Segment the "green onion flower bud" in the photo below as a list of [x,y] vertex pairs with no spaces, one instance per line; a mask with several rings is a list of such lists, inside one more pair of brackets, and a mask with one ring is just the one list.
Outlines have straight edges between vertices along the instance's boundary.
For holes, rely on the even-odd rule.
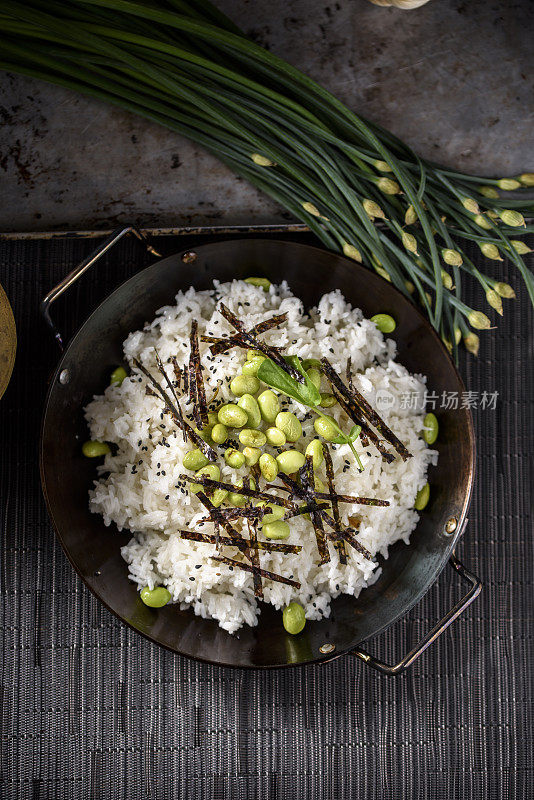
[[463,263],[463,259],[461,254],[457,251],[453,249],[442,249],[441,252],[442,257],[445,263],[452,266],[461,266]]
[[502,301],[497,292],[490,288],[486,293],[486,299],[490,306],[494,308],[502,317],[503,313]]
[[312,215],[317,217],[321,217],[321,214],[318,208],[312,203],[307,201],[308,202],[302,202],[301,204],[305,211],[306,211]]
[[486,242],[482,243],[479,243],[479,247],[484,256],[492,260],[503,261],[498,248],[495,244]]
[[451,277],[446,271],[442,269],[441,272],[441,276],[443,285],[446,289],[451,290],[453,287],[453,281]]
[[459,345],[460,342],[462,337],[461,329],[457,326],[455,327],[454,328],[454,337],[456,345]]
[[476,356],[478,355],[480,341],[478,335],[472,332],[465,335],[463,340],[466,348],[469,352]]
[[502,282],[496,282],[493,288],[497,293],[501,297],[507,299],[515,299],[516,295],[514,290],[509,284]]
[[478,204],[474,199],[468,197],[462,198],[462,204],[464,208],[474,214],[479,214],[480,210]]
[[526,226],[526,224],[522,214],[513,210],[505,209],[498,212],[501,219],[506,225],[514,227]]
[[530,248],[527,244],[520,240],[510,240],[510,244],[511,244],[513,248],[519,255],[524,255],[534,251]]
[[468,320],[471,326],[476,329],[482,330],[491,328],[491,321],[483,312],[479,311],[471,310],[468,316]]
[[410,281],[405,281],[405,284],[406,288],[410,294],[413,294],[415,291],[415,285]]
[[266,167],[273,166],[277,166],[276,162],[275,162],[264,156],[257,153],[251,154],[251,158],[255,164]]
[[504,178],[497,181],[497,185],[503,190],[510,191],[521,188],[521,183],[517,180]]
[[409,205],[406,211],[404,219],[406,225],[410,225],[415,223],[418,219],[417,213],[412,205]]
[[362,204],[365,211],[371,220],[375,218],[381,218],[386,219],[386,215],[379,205],[375,202],[369,199],[364,199]]
[[495,188],[491,186],[482,186],[477,190],[480,194],[487,198],[494,199],[499,199],[499,194]]
[[390,172],[393,170],[392,169],[388,163],[384,161],[380,160],[376,160],[373,162],[373,166],[380,171],[385,172]]
[[494,211],[490,209],[487,209],[485,213],[486,213],[487,217],[495,221],[499,219],[498,214]]
[[344,242],[342,246],[343,251],[344,255],[358,262],[358,263],[362,263],[362,257],[360,251],[354,246],[346,242]]
[[391,278],[390,276],[382,266],[376,265],[374,268],[376,273],[384,279],[388,281],[389,282],[391,282]]
[[482,214],[478,214],[473,217],[473,222],[483,229],[487,230],[491,230],[492,226],[488,219]]
[[531,187],[534,186],[534,173],[524,173],[520,175],[519,174],[518,178],[522,185]]
[[417,241],[415,237],[411,234],[406,232],[403,232],[401,237],[402,243],[406,250],[415,254],[418,255],[417,246]]
[[450,355],[451,354],[453,349],[451,341],[445,337],[441,336],[442,340],[446,347]]
[[384,193],[388,195],[395,195],[401,193],[401,188],[397,182],[388,178],[380,177],[376,182],[377,187]]

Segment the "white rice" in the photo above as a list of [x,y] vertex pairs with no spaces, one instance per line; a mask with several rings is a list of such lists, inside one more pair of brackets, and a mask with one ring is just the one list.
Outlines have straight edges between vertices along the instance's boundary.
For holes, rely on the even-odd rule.
[[[379,407],[381,415],[414,457],[385,464],[373,446],[357,447],[366,470],[359,475],[348,445],[331,447],[337,492],[390,500],[390,508],[378,508],[340,504],[343,523],[356,514],[361,521],[358,539],[373,555],[387,555],[389,545],[400,539],[407,543],[419,517],[413,507],[416,493],[425,483],[428,466],[438,457],[422,440],[425,377],[410,375],[404,367],[394,361],[395,348],[359,310],[351,307],[338,290],[323,296],[318,306],[305,315],[302,302],[292,294],[286,284],[272,285],[269,292],[238,280],[200,292],[190,289],[176,296],[176,305],[164,307],[143,330],[130,334],[123,345],[126,360],[136,357],[155,375],[154,347],[164,362],[174,355],[180,365],[188,363],[190,322],[198,320],[200,334],[219,336],[233,331],[215,308],[220,298],[249,328],[276,312],[289,314],[286,324],[263,335],[264,340],[302,358],[327,356],[342,377],[350,354],[357,387],[374,406],[378,395],[392,400],[389,408]],[[107,455],[90,496],[90,510],[103,516],[106,526],[115,523],[119,530],[129,529],[134,535],[122,552],[132,580],[141,588],[164,584],[181,608],[191,607],[197,615],[217,619],[221,627],[233,634],[245,623],[256,626],[261,607],[254,595],[252,574],[211,560],[215,546],[181,539],[178,529],[194,530],[205,511],[198,499],[179,485],[183,457],[192,445],[185,442],[158,398],[145,394],[145,381],[135,371],[119,386],[110,386],[85,408],[92,438],[117,444],[117,453]],[[330,600],[343,592],[355,596],[376,580],[380,572],[376,559],[371,563],[348,545],[348,564],[340,564],[336,549],[329,544],[330,562],[319,566],[315,535],[311,523],[301,516],[292,520],[288,543],[302,545],[300,554],[261,553],[261,567],[299,581],[300,589],[264,579],[264,600],[279,609],[294,600],[302,603],[309,621],[330,615]],[[208,401],[218,385],[217,402],[234,400],[227,385],[246,359],[242,349],[236,348],[213,359],[206,344],[200,346]],[[304,438],[295,446],[304,446],[315,436],[310,412],[303,422]],[[233,483],[248,472],[222,466],[222,479]],[[337,405],[329,411],[346,431],[353,425]],[[288,400],[287,407],[303,419],[308,409]],[[417,403],[403,403],[402,396],[417,397]],[[225,547],[225,553],[235,558],[238,550]],[[192,410],[183,397],[182,408],[187,414]],[[210,524],[198,529],[211,534]],[[325,482],[324,464],[318,474]],[[266,447],[274,456],[279,451]]]

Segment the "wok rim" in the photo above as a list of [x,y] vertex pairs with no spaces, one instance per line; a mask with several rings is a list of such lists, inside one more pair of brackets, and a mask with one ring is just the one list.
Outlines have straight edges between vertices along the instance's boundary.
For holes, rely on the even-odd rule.
[[[87,589],[112,615],[138,635],[171,653],[205,664],[226,669],[259,670],[263,671],[289,669],[327,663],[348,655],[357,647],[381,634],[405,616],[420,602],[437,580],[447,564],[450,556],[464,532],[468,521],[467,514],[471,502],[476,472],[476,440],[472,413],[470,408],[465,408],[469,441],[469,466],[465,491],[456,529],[443,553],[442,559],[427,580],[425,587],[388,621],[364,638],[353,642],[341,650],[294,663],[272,664],[237,664],[185,653],[161,641],[154,636],[137,628],[110,605],[84,575],[72,556],[64,541],[60,528],[55,519],[47,489],[45,473],[44,434],[50,402],[65,361],[73,344],[100,309],[134,277],[166,260],[178,258],[193,248],[196,253],[204,248],[224,243],[233,243],[251,241],[248,237],[238,237],[201,244],[197,247],[180,250],[159,259],[136,271],[108,293],[104,298],[73,333],[62,353],[50,380],[42,413],[39,441],[39,467],[41,486],[46,507],[54,532],[69,562]],[[415,304],[398,290],[395,286],[378,275],[371,273],[375,278],[383,283],[387,289],[407,302],[435,343],[446,357],[461,389],[465,390],[464,382],[449,352],[436,331]],[[349,264],[356,277],[358,272],[366,274],[372,270],[337,253],[331,253],[323,248],[305,243],[279,239],[253,239],[260,245],[264,243],[297,246],[313,252],[334,256]]]

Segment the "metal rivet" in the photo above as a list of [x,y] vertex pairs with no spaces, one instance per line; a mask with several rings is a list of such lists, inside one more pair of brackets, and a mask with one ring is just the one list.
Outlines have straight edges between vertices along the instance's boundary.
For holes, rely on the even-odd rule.
[[456,530],[458,523],[457,519],[455,517],[451,517],[447,522],[445,526],[445,533],[450,535],[451,534]]
[[183,254],[181,258],[184,263],[193,263],[197,260],[197,256],[198,257],[196,253],[192,251],[188,251]]
[[319,650],[321,654],[328,654],[334,652],[335,648],[335,645],[330,643],[326,643],[321,646],[320,646]]
[[59,382],[64,385],[70,382],[70,371],[67,369],[63,369],[65,370],[62,370],[59,376]]
[[101,571],[100,570],[96,570],[98,571],[95,571],[94,575],[98,577],[99,576],[101,575]]

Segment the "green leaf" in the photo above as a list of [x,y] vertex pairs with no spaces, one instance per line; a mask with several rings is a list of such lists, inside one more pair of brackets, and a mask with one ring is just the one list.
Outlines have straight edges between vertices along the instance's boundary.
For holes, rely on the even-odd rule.
[[321,398],[320,393],[317,388],[308,377],[300,361],[297,356],[289,356],[284,359],[299,372],[303,377],[305,382],[301,383],[290,376],[283,368],[276,364],[270,359],[266,358],[261,364],[257,374],[258,379],[262,381],[272,388],[285,394],[301,404],[311,407],[319,405]]

